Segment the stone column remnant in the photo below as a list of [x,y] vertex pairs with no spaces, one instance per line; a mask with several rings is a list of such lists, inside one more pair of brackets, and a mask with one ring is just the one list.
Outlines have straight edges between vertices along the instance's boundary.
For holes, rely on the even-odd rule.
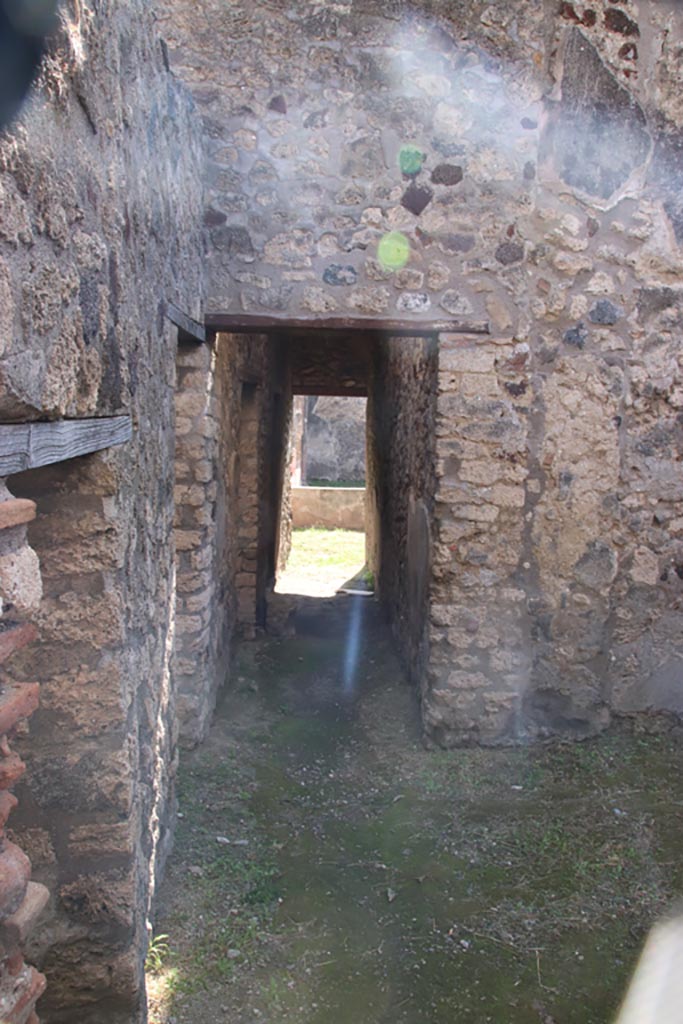
[[[45,989],[45,977],[23,960],[22,947],[49,899],[48,890],[42,885],[29,881],[31,865],[23,851],[5,836],[6,820],[18,802],[10,790],[25,771],[25,763],[11,750],[9,741],[20,722],[30,716],[39,704],[39,683],[9,683],[2,677],[0,669],[0,1021],[4,1024],[39,1024],[34,1005]],[[37,637],[37,629],[32,623],[14,620],[16,605],[23,606],[20,598],[16,603],[5,604],[0,622],[0,664]],[[0,532],[24,525],[35,517],[36,507],[33,501],[10,498],[0,503]],[[0,583],[3,593],[21,587],[22,581],[2,579]]]

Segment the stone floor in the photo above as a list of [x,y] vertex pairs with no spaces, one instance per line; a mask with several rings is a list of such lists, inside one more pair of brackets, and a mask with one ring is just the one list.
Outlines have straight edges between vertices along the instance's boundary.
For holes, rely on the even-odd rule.
[[683,883],[683,785],[679,749],[667,737],[614,735],[589,743],[509,750],[426,751],[421,743],[418,712],[373,599],[342,596],[328,600],[302,599],[291,636],[242,646],[236,685],[225,694],[208,742],[181,762],[179,835],[164,887],[149,966],[151,1024],[390,1024],[482,1024],[605,1024],[612,1020],[645,935]]

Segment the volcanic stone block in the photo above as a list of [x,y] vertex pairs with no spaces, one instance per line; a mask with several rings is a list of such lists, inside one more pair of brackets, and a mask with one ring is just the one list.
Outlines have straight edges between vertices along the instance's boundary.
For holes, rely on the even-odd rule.
[[347,286],[356,283],[357,279],[357,272],[354,267],[350,265],[330,264],[325,270],[323,274],[323,279],[325,283],[335,286]]
[[499,245],[495,252],[495,257],[498,262],[505,266],[511,265],[521,261],[524,257],[524,248],[519,242],[507,241]]
[[590,335],[581,321],[574,327],[566,331],[563,336],[563,340],[565,344],[581,349],[583,348]]
[[412,213],[418,216],[424,211],[431,201],[433,197],[433,193],[431,189],[426,186],[411,183],[404,193],[401,199],[401,204]]
[[591,322],[602,325],[613,325],[620,319],[623,314],[622,310],[608,299],[599,299],[590,310],[588,315]]
[[448,186],[454,186],[463,180],[463,170],[461,166],[447,163],[443,163],[436,166],[431,175],[431,181],[435,184],[440,184]]

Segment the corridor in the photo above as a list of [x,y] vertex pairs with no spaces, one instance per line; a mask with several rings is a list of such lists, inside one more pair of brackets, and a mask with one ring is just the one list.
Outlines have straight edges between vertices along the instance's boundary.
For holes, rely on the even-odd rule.
[[181,763],[179,832],[162,892],[149,978],[152,1024],[394,1024],[481,1024],[486,1021],[514,1024],[605,1024],[612,1020],[648,926],[680,887],[683,787],[674,743],[666,737],[610,737],[587,743],[501,750],[469,749],[424,752],[418,710],[374,601],[342,595],[331,599],[301,598],[290,635],[242,645],[235,687],[226,691],[207,742]]

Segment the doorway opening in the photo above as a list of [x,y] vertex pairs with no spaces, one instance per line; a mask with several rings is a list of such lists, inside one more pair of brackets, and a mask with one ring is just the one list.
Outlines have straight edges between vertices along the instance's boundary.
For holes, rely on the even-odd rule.
[[291,536],[288,555],[279,573],[276,588],[277,593],[317,597],[331,597],[340,592],[372,593],[372,575],[367,567],[365,517],[366,439],[367,398],[360,396],[334,395],[295,395],[287,466]]
[[[332,599],[344,588],[364,595],[373,591],[383,616],[390,625],[410,677],[418,684],[426,668],[429,628],[431,529],[436,487],[436,404],[438,369],[437,335],[410,336],[342,327],[333,329],[293,328],[272,339],[277,344],[286,378],[287,413],[281,417],[282,431],[265,439],[269,451],[279,453],[281,487],[271,489],[269,502],[261,499],[259,516],[265,515],[265,503],[272,509],[267,516],[271,529],[277,522],[276,571],[267,588],[265,627],[270,633],[291,622],[297,600]],[[362,517],[353,523],[340,518],[339,507],[354,497],[348,485],[364,483]],[[319,501],[315,517],[301,521],[296,505],[303,498],[309,506],[314,497]],[[340,434],[355,432],[354,455],[340,457]],[[337,520],[324,517],[319,502],[322,492],[326,510],[336,508]],[[346,427],[332,429],[329,420],[333,415],[347,420]],[[298,527],[325,531],[316,535],[297,534]],[[353,399],[355,428],[347,424]],[[330,536],[330,529],[345,529],[348,533]]]

